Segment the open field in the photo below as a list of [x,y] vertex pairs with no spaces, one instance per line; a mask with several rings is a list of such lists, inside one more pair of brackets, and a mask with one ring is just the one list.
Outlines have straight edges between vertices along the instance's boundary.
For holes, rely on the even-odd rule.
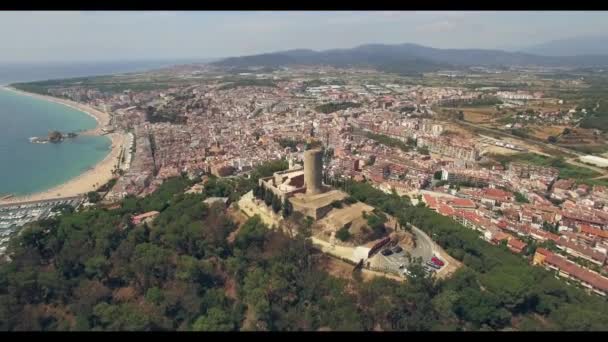
[[540,140],[546,141],[549,136],[557,136],[561,134],[567,126],[551,126],[539,125],[537,126],[528,126],[531,130],[531,136]]
[[555,156],[562,156],[564,157],[577,156],[581,155],[581,153],[562,147],[548,144],[548,143],[534,139],[516,136],[503,130],[499,130],[489,127],[481,125],[476,125],[462,120],[453,121],[454,123],[477,134],[490,136],[497,139],[508,140],[512,140],[515,144],[523,146],[532,151],[538,151],[543,153],[541,154],[549,154]]
[[533,153],[520,153],[509,156],[503,155],[493,155],[492,158],[503,163],[517,161],[542,166],[559,168],[559,177],[563,179],[569,178],[574,179],[579,182],[591,185],[607,185],[608,182],[597,178],[603,175],[605,171],[599,168],[584,164],[572,159],[567,160],[545,156]]
[[494,121],[497,117],[496,109],[493,107],[473,107],[471,108],[461,108],[458,110],[462,110],[464,114],[464,119],[469,122],[474,123],[489,123]]

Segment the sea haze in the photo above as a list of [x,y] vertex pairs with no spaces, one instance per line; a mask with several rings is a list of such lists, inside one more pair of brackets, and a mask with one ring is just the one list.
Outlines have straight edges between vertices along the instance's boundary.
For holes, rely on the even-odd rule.
[[33,136],[46,136],[52,130],[58,130],[62,132],[71,132],[90,129],[96,126],[95,119],[84,113],[66,106],[25,95],[18,94],[8,90],[0,89],[0,194],[9,194],[21,195],[44,191],[61,184],[81,174],[103,159],[110,152],[111,142],[107,137],[93,136],[82,136],[67,140],[59,144],[30,144],[29,138]]
[[185,60],[160,60],[138,61],[102,62],[60,62],[38,63],[0,63],[0,85],[5,85],[17,82],[24,82],[79,77],[105,75],[119,73],[137,72],[170,66],[178,64],[198,63],[203,63],[207,61],[202,59],[195,60],[191,59]]

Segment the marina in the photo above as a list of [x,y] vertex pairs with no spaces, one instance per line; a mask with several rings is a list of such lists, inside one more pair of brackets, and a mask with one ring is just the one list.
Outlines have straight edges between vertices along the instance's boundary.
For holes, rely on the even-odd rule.
[[50,200],[25,202],[0,205],[0,256],[5,252],[10,236],[14,233],[21,227],[28,223],[52,217],[57,214],[52,210],[58,206],[65,205],[71,206],[75,209],[79,207],[84,201],[84,197],[80,196],[70,197],[58,198]]

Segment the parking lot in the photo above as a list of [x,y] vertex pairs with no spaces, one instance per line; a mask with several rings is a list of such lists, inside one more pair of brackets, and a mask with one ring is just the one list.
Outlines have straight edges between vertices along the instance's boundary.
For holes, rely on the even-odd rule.
[[[412,249],[408,249],[402,247],[402,250],[397,252],[392,251],[396,246],[390,246],[391,251],[390,255],[383,255],[382,250],[376,254],[369,260],[371,268],[381,271],[403,275],[403,271],[407,269],[411,263],[417,258],[422,258],[422,265],[425,266],[436,254],[434,250],[434,244],[428,236],[418,229],[412,226],[412,232],[416,237],[416,247]],[[439,270],[431,267],[426,267],[429,271],[434,272]],[[445,262],[442,258],[441,260]],[[386,248],[381,249],[385,250]]]

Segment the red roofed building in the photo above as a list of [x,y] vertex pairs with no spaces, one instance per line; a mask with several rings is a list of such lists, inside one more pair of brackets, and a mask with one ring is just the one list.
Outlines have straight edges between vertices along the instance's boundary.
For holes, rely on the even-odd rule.
[[500,189],[490,188],[485,188],[482,190],[481,199],[482,203],[486,203],[490,204],[494,206],[500,206],[501,203],[510,202],[513,200],[513,194],[509,192]]
[[581,225],[580,228],[580,233],[587,235],[598,237],[602,239],[608,239],[608,231],[602,230],[603,229],[594,228],[590,226],[586,225]]
[[437,208],[438,204],[436,198],[433,197],[433,196],[426,194],[424,194],[423,197],[424,201],[427,205],[429,208],[433,209]]
[[533,261],[533,265],[541,265],[550,270],[555,270],[559,276],[579,282],[582,286],[599,295],[606,296],[608,292],[608,278],[604,277],[597,273],[583,268],[561,256],[555,254],[543,248],[537,248]]
[[513,239],[514,238],[510,235],[503,232],[499,230],[498,230],[490,233],[490,242],[494,244],[498,244],[502,241],[507,240],[507,242],[511,239]]
[[492,224],[489,220],[484,218],[480,216],[476,213],[472,211],[456,210],[454,216],[456,221],[462,224],[466,227],[480,231],[484,231]]
[[476,207],[475,203],[472,200],[468,199],[458,198],[454,198],[456,199],[451,199],[446,202],[446,204],[450,205],[452,208],[457,209],[475,209]]
[[508,229],[508,225],[506,221],[502,220],[498,222],[497,227],[503,230],[504,230]]
[[570,241],[564,236],[561,236],[556,243],[556,246],[572,256],[579,257],[602,266],[606,260],[606,254],[600,252],[592,249],[583,245]]
[[592,214],[578,211],[569,211],[564,210],[562,213],[562,217],[561,221],[562,225],[572,228],[574,228],[580,225],[584,225],[601,227],[607,224],[606,222]]
[[437,210],[438,213],[444,216],[451,216],[455,214],[455,210],[451,207],[447,205],[443,204],[440,204]]
[[508,241],[507,245],[509,249],[515,253],[521,254],[527,246],[527,244],[519,239],[513,238]]
[[535,239],[542,241],[551,240],[557,243],[558,239],[559,241],[559,236],[555,234],[543,230],[532,228],[530,226],[530,236],[531,236]]

